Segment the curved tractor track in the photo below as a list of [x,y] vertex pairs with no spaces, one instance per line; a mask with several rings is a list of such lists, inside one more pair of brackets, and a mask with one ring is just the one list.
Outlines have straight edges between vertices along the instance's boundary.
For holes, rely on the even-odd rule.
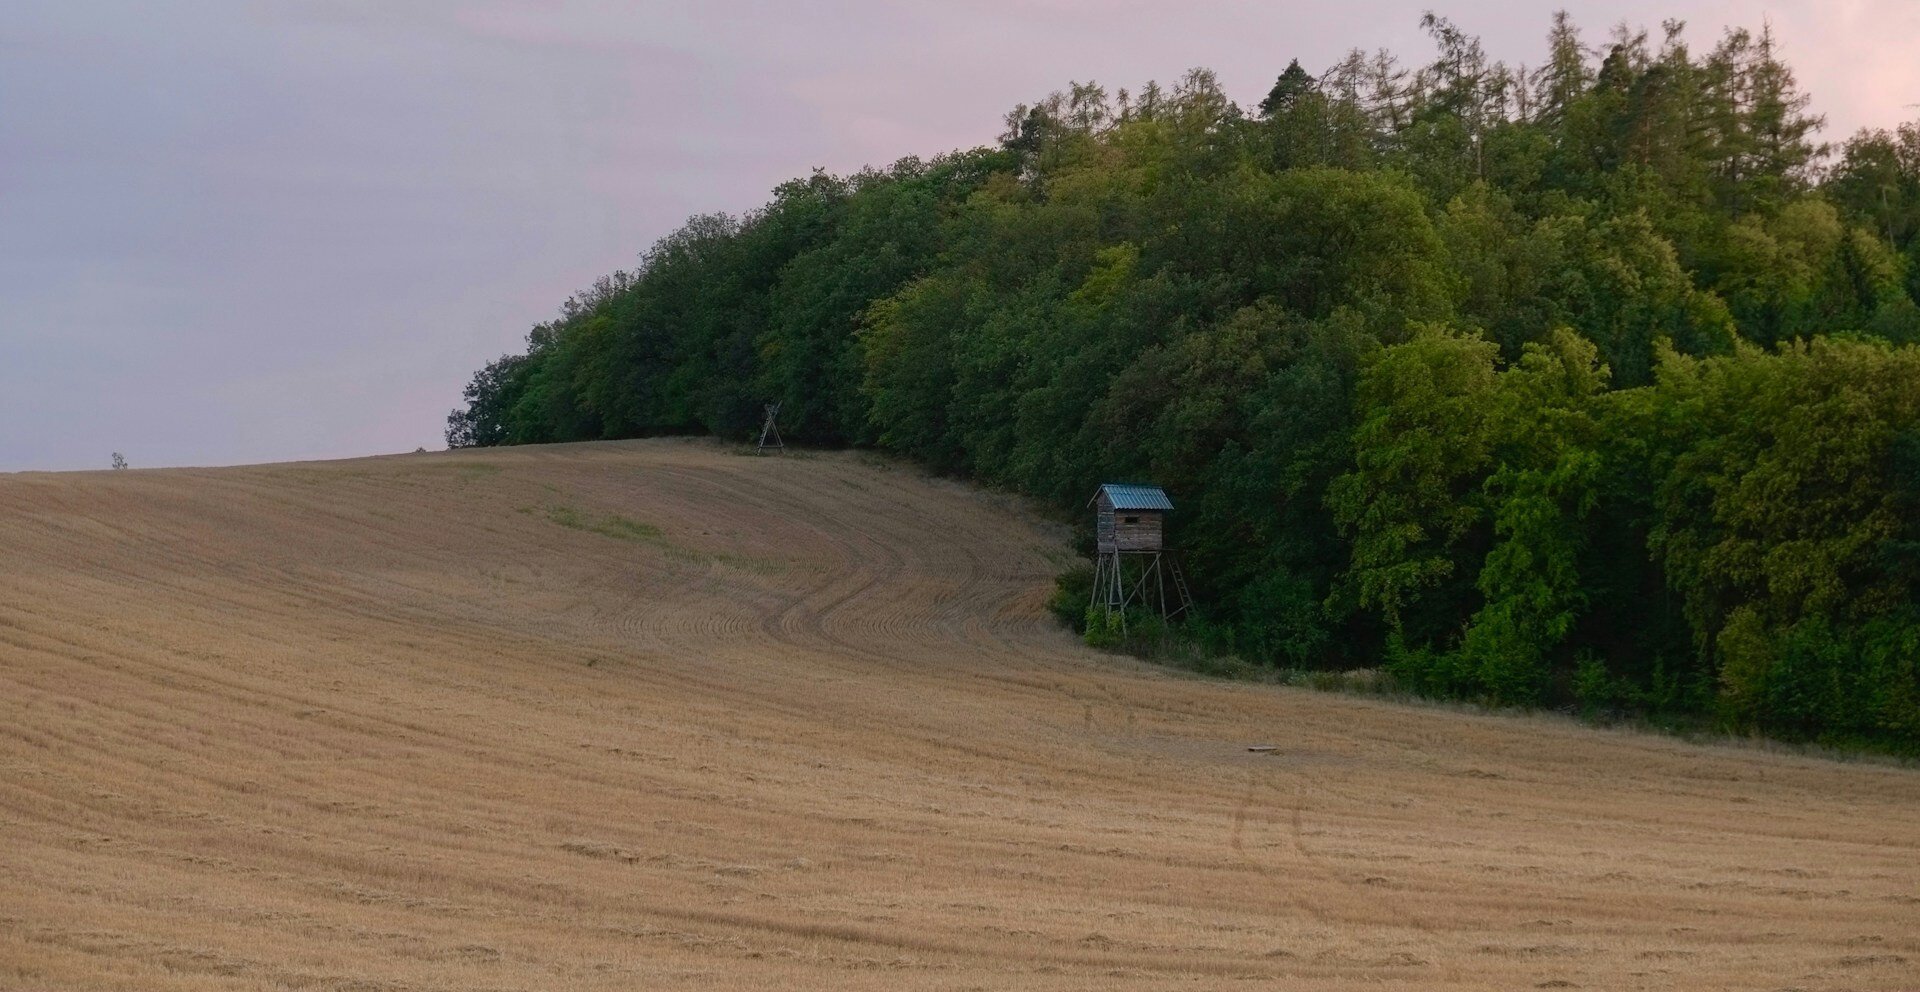
[[0,989],[1148,989],[1244,987],[1898,989],[1920,984],[1920,773],[1589,729],[1558,720],[1484,715],[1186,678],[1086,650],[1044,614],[1051,576],[1069,555],[1062,532],[1010,501],[853,454],[753,459],[707,444],[658,440],[224,469],[0,476]]

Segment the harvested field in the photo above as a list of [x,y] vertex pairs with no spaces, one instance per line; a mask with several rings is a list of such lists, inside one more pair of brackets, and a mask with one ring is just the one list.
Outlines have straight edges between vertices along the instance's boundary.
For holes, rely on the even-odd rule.
[[223,469],[0,476],[0,989],[1146,989],[1281,988],[1910,989],[1920,986],[1920,772],[1584,728],[1557,719],[1491,716],[1183,677],[1084,649],[1043,612],[1065,537],[1009,501],[851,455],[751,459],[705,443],[660,440]]

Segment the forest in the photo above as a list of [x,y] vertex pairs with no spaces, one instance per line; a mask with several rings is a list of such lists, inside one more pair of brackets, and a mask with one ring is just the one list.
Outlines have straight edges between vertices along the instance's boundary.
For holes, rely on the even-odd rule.
[[1258,105],[1238,106],[1204,68],[1129,92],[1085,83],[1011,110],[998,144],[839,177],[819,172],[783,184],[754,212],[697,216],[530,330],[526,348],[478,370],[447,427],[454,447],[684,434],[747,438],[770,401],[790,442],[881,448],[1078,513],[1099,481],[1149,481],[1166,487],[1199,609],[1180,636],[1260,664],[1311,669],[1379,668],[1409,692],[1488,703],[1689,718],[1741,733],[1920,754],[1920,121],[1855,134],[1832,146],[1770,30],[1729,29],[1697,49],[1679,21],[1588,38],[1564,13],[1552,16],[1537,65],[1504,65],[1447,18],[1424,18],[1434,50],[1414,59],[1357,50],[1317,74],[1288,63]]

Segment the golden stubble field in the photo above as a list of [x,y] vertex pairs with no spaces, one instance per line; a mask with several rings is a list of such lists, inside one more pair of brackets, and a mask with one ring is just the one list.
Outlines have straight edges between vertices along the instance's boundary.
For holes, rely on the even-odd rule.
[[11,989],[1432,989],[1911,989],[1920,987],[1920,772],[1584,728],[1558,719],[1483,715],[1183,677],[1084,649],[1042,610],[1065,536],[1012,502],[851,455],[756,459],[698,442],[608,443],[225,469],[0,476],[0,988]]

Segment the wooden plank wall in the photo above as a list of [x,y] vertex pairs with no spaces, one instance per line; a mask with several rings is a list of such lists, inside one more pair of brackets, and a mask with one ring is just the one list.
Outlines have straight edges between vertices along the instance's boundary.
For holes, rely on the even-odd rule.
[[[1097,550],[1102,552],[1125,551],[1161,550],[1163,539],[1163,512],[1159,511],[1134,510],[1117,512],[1103,494],[1097,502],[1096,539]],[[1127,518],[1132,518],[1135,522],[1129,523]]]

